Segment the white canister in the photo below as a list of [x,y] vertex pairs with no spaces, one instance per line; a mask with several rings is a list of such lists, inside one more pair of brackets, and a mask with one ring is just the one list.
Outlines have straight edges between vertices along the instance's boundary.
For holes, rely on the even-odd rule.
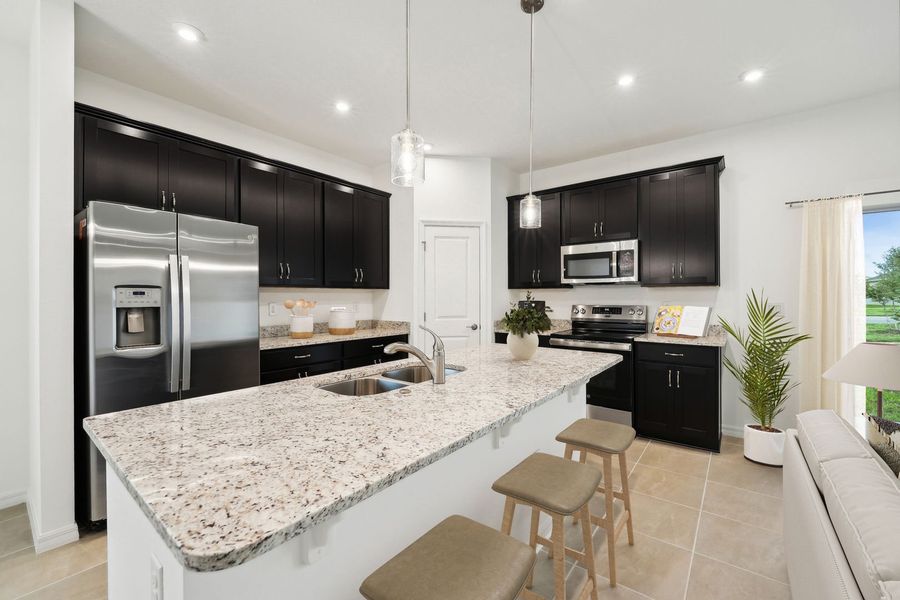
[[330,310],[330,314],[328,327],[330,335],[349,335],[355,333],[356,329],[356,312],[343,306],[333,306]]
[[291,315],[290,332],[290,337],[300,339],[312,337],[314,330],[314,321],[312,315]]

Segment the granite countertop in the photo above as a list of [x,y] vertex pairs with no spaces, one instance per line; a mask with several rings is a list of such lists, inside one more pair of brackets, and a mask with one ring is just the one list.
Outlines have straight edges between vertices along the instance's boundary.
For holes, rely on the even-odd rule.
[[710,325],[706,336],[694,338],[686,338],[666,336],[661,336],[656,334],[650,333],[645,334],[634,339],[635,342],[642,342],[672,344],[697,346],[722,347],[726,346],[727,335],[720,325]]
[[[385,364],[91,417],[84,421],[85,430],[155,528],[187,569],[212,572],[240,564],[273,548],[540,405],[567,388],[578,386],[621,360],[619,355],[540,348],[530,362],[513,361],[506,346],[490,344],[477,348],[448,352],[448,365],[466,367],[464,372],[448,377],[445,385],[420,384],[409,386],[406,396],[397,391],[364,398],[341,396],[315,388],[319,385],[382,372]],[[391,363],[390,368],[419,363],[414,358]]]
[[[551,319],[551,327],[549,330],[540,332],[539,335],[550,335],[550,334],[571,329],[572,325],[570,320],[555,319]],[[494,333],[508,333],[508,330],[501,326],[499,321],[495,321],[494,328]]]
[[266,350],[295,347],[319,344],[340,342],[381,337],[409,334],[409,324],[388,325],[380,324],[372,328],[357,329],[355,333],[347,335],[332,335],[326,332],[320,333],[314,333],[312,337],[299,339],[293,338],[288,335],[273,337],[261,337],[259,341],[261,351]]

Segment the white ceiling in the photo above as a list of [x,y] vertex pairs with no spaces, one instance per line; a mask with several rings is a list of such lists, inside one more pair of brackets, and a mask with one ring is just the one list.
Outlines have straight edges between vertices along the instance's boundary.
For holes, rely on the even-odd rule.
[[[900,88],[900,11],[897,0],[601,0],[549,0],[536,18],[535,167],[544,167]],[[403,0],[76,0],[76,64],[82,67],[368,165],[383,163],[389,158],[389,137],[404,125]],[[414,0],[412,4],[412,122],[439,154],[497,157],[519,171],[527,169],[528,81],[528,17],[519,9],[519,0]],[[192,47],[177,38],[170,25],[177,21],[193,24],[204,32],[208,40]],[[738,82],[739,73],[755,66],[767,69],[766,77],[755,86]],[[627,71],[638,78],[632,89],[617,88],[616,78]],[[338,98],[354,106],[349,115],[337,115],[332,107]]]

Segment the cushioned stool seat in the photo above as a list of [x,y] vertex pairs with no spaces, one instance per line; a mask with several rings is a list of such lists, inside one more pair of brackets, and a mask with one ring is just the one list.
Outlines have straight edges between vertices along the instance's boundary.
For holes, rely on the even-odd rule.
[[474,600],[514,600],[523,588],[534,564],[535,554],[529,546],[495,530],[464,517],[456,515],[445,519],[370,575],[361,585],[360,593],[369,600],[458,600],[463,598]]
[[564,515],[571,515],[581,508],[590,500],[602,479],[602,469],[593,465],[579,464],[564,458],[542,453],[534,453],[495,481],[492,486],[493,490],[508,497]]
[[576,421],[556,436],[556,440],[564,443],[597,451],[615,454],[623,452],[630,447],[636,435],[635,430],[629,426],[601,420],[584,418]]

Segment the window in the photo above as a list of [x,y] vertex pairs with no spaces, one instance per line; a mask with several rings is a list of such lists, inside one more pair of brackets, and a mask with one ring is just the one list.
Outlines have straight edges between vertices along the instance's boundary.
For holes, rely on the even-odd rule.
[[[863,217],[866,267],[866,341],[900,343],[900,210],[880,210],[876,212],[865,212]],[[883,398],[883,417],[895,421],[900,421],[900,391],[885,391]],[[871,415],[876,413],[875,389],[869,387],[866,392],[866,412]]]

